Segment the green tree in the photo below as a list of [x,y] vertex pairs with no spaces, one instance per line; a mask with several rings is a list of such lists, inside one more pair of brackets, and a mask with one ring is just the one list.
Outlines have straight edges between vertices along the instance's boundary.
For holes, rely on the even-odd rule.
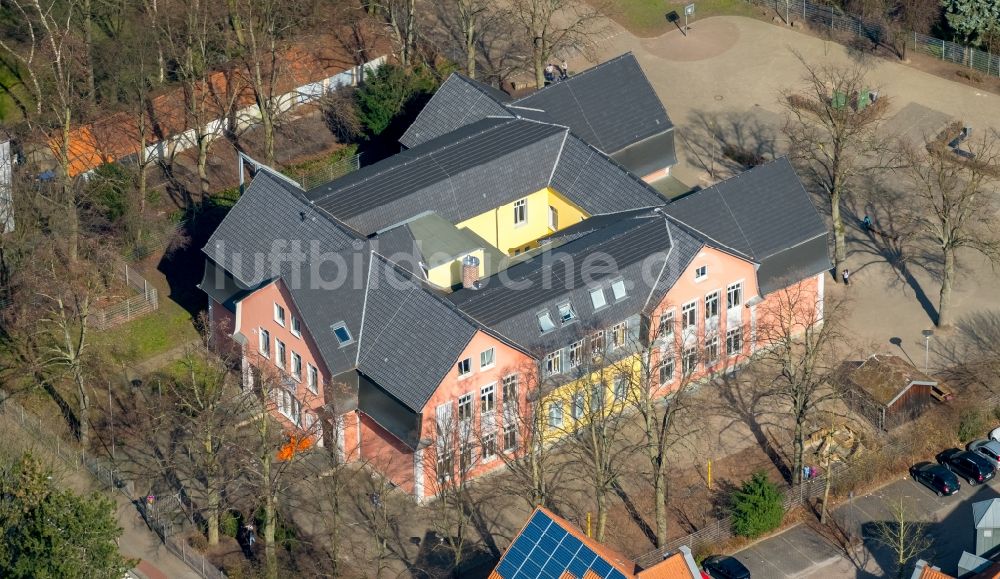
[[964,42],[977,44],[987,49],[994,39],[1000,35],[1000,2],[988,0],[942,0],[942,4],[945,10],[945,14],[949,25]]
[[783,498],[776,485],[770,481],[764,471],[757,471],[734,493],[731,499],[731,506],[733,526],[733,532],[737,535],[753,539],[778,527],[781,523],[784,515]]
[[113,516],[114,509],[110,499],[97,493],[82,496],[58,487],[42,464],[28,453],[15,462],[0,467],[0,576],[7,578],[102,578],[119,579],[136,563],[122,557],[114,543],[122,532]]
[[399,115],[407,113],[415,104],[422,104],[423,100],[434,92],[439,84],[437,71],[432,71],[422,67],[418,67],[410,71],[392,64],[385,64],[373,70],[367,70],[365,74],[365,83],[355,92],[359,118],[370,135],[377,136],[387,129]]

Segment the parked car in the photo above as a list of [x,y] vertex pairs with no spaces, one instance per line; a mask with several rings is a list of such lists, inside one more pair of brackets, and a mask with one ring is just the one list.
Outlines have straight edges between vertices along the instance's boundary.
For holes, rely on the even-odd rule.
[[909,472],[912,479],[928,487],[939,496],[949,496],[957,493],[960,489],[960,484],[958,478],[952,472],[942,465],[929,462],[921,462],[911,467]]
[[997,427],[991,431],[989,435],[989,439],[997,441],[1000,441],[1000,427]]
[[702,564],[703,570],[707,572],[710,577],[717,579],[750,579],[751,576],[749,571],[741,562],[734,558],[727,556],[716,555],[707,557]]
[[937,454],[937,461],[959,476],[968,481],[970,485],[980,484],[992,479],[996,472],[995,468],[988,460],[973,452],[952,448]]
[[974,452],[987,460],[996,468],[1000,467],[1000,443],[994,440],[983,439],[970,442],[966,450]]

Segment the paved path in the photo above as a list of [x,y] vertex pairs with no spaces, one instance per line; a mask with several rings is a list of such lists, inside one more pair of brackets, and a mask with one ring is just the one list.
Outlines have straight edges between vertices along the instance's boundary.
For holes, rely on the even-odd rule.
[[928,489],[906,477],[867,495],[859,497],[836,509],[833,515],[840,525],[854,536],[867,537],[864,546],[854,551],[849,559],[842,549],[828,542],[806,525],[799,525],[781,534],[758,543],[736,554],[756,578],[773,578],[818,579],[844,577],[860,578],[879,577],[895,572],[891,554],[883,547],[870,539],[872,521],[891,520],[889,505],[902,503],[907,513],[915,520],[927,522],[932,545],[922,556],[947,573],[956,574],[958,560],[963,550],[973,550],[975,541],[971,510],[971,503],[1000,496],[1000,479],[994,479],[990,485],[971,487],[965,483],[957,496],[939,498]]

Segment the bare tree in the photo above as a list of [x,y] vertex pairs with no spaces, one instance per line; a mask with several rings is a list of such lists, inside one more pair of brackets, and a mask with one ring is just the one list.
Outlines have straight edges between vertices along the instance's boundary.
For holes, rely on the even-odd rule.
[[923,150],[903,145],[907,162],[904,174],[910,186],[907,191],[914,202],[907,205],[904,219],[939,249],[942,261],[941,282],[936,325],[946,327],[952,324],[951,298],[955,281],[959,250],[973,250],[983,255],[994,265],[1000,264],[1000,237],[996,232],[994,216],[997,208],[994,198],[1000,177],[1000,143],[995,132],[985,132],[981,138],[968,140],[962,144],[963,150],[955,151],[947,144],[961,130],[958,125],[953,125]]
[[896,569],[896,578],[901,579],[905,577],[908,564],[930,548],[931,540],[927,533],[927,527],[925,523],[913,520],[912,515],[907,509],[902,497],[898,502],[894,502],[888,506],[892,519],[872,522],[871,537],[891,551]]
[[821,413],[828,402],[836,398],[837,394],[827,378],[837,364],[834,349],[841,338],[840,323],[844,303],[817,295],[804,284],[797,284],[768,296],[767,300],[758,306],[758,319],[755,339],[762,345],[756,357],[763,365],[760,374],[767,384],[763,386],[770,397],[783,405],[792,421],[792,480],[797,483],[802,481],[807,425]]
[[841,216],[841,206],[850,190],[853,181],[860,172],[871,170],[875,158],[886,149],[879,139],[879,128],[889,109],[890,100],[881,95],[872,103],[868,95],[878,92],[867,76],[867,69],[861,63],[846,67],[813,65],[797,54],[805,69],[804,88],[800,91],[783,91],[782,101],[790,116],[785,126],[785,132],[790,142],[790,153],[808,173],[814,183],[821,188],[829,203],[835,238],[834,264],[838,281],[847,257],[845,225]]
[[[670,453],[688,434],[680,418],[685,410],[688,396],[694,388],[693,369],[697,365],[689,358],[684,363],[687,370],[678,366],[678,353],[682,351],[672,311],[665,310],[663,316],[658,315],[647,339],[635,339],[629,346],[630,354],[612,365],[615,374],[611,377],[613,400],[639,415],[641,435],[638,444],[638,450],[648,462],[648,470],[653,490],[656,547],[663,547],[668,540],[667,503],[667,477],[671,463]],[[704,353],[697,358],[705,359]]]
[[87,91],[84,85],[85,67],[81,60],[81,42],[76,29],[78,1],[73,0],[11,0],[8,12],[23,32],[24,42],[17,42],[12,38],[0,38],[0,50],[10,55],[27,77],[24,85],[34,102],[34,109],[27,119],[31,128],[43,136],[43,142],[37,144],[42,148],[51,147],[55,153],[57,166],[57,186],[54,190],[53,203],[64,208],[63,218],[57,222],[65,226],[66,253],[70,262],[76,262],[79,254],[80,232],[79,202],[71,155],[71,137],[74,126],[81,121],[85,100],[79,96]]
[[58,295],[47,296],[52,304],[47,317],[40,321],[54,334],[45,364],[50,366],[64,369],[69,374],[76,391],[78,411],[78,437],[82,446],[87,450],[90,440],[90,387],[87,380],[85,367],[90,347],[87,323],[90,312],[90,295],[86,292],[69,291],[67,295]]
[[511,5],[513,20],[517,23],[523,42],[530,43],[531,49],[531,63],[537,89],[545,85],[544,70],[550,59],[558,53],[576,50],[589,55],[594,46],[592,38],[603,29],[601,22],[604,17],[598,6],[573,0],[512,0]]
[[504,11],[488,0],[449,0],[436,5],[438,18],[449,37],[450,43],[458,48],[457,53],[461,55],[466,75],[472,78],[476,78],[477,60],[477,51],[481,43],[484,29],[489,30],[498,19],[504,17]]

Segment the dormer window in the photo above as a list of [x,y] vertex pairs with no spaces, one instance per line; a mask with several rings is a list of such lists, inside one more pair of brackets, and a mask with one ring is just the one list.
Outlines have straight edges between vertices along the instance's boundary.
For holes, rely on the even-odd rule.
[[340,347],[343,347],[353,342],[353,338],[352,338],[348,328],[344,322],[339,322],[332,325],[331,329],[338,341]]
[[607,304],[606,298],[602,287],[596,287],[590,290],[590,294],[594,310],[598,310],[606,306]]
[[543,333],[549,332],[555,328],[555,325],[548,311],[544,311],[537,314],[540,331]]
[[623,299],[627,296],[626,291],[625,282],[623,279],[619,279],[612,282],[611,287],[615,301],[619,301]]
[[564,324],[570,323],[577,318],[576,314],[570,303],[566,302],[558,306],[559,313],[561,321]]

